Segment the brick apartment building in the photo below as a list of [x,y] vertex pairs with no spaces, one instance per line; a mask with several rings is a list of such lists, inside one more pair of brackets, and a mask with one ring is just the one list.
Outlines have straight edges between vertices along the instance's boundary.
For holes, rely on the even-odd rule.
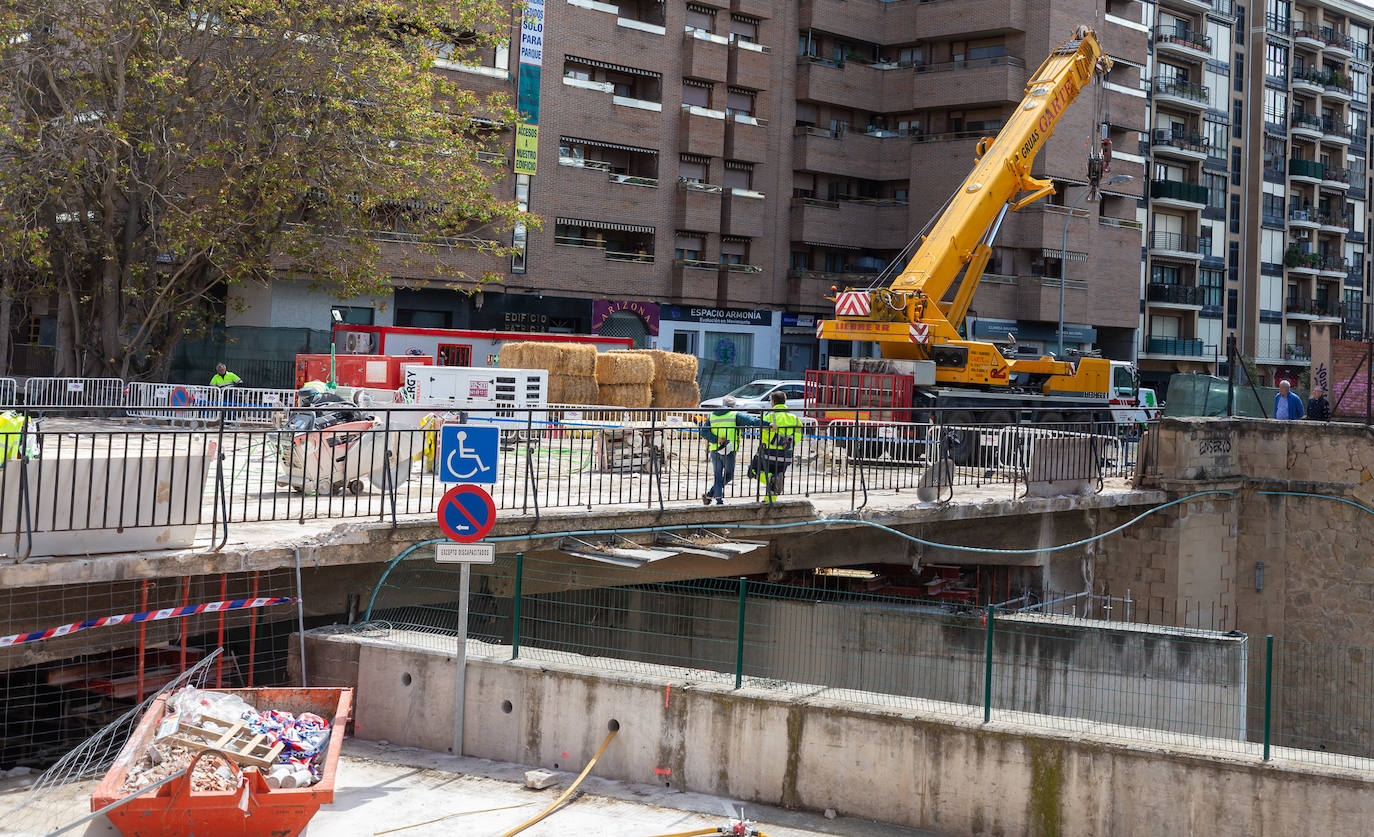
[[[1126,359],[1133,354],[1140,313],[1122,301],[1138,294],[1144,158],[1132,152],[1147,120],[1140,78],[1148,50],[1140,3],[1094,0],[802,0],[630,0],[616,6],[595,0],[550,0],[545,7],[537,174],[505,180],[543,221],[516,264],[486,264],[469,252],[449,255],[465,266],[498,268],[504,281],[473,297],[430,284],[422,267],[404,264],[405,234],[379,231],[394,254],[395,293],[388,299],[339,303],[287,280],[243,298],[248,310],[229,314],[228,325],[328,329],[333,306],[346,320],[384,325],[628,333],[647,343],[741,365],[801,370],[865,347],[817,344],[813,319],[832,310],[824,297],[832,285],[865,285],[918,234],[972,167],[975,141],[998,130],[1021,97],[1028,74],[1080,23],[1092,23],[1117,63],[1106,98],[1118,172],[1133,175],[1099,204],[1081,202],[1070,217],[1066,208],[1082,195],[1095,95],[1091,88],[1069,109],[1033,172],[1059,182],[1060,194],[1007,220],[973,307],[972,333],[1035,350],[1053,348],[1058,316],[1061,243],[1067,221],[1066,343]],[[516,61],[510,50],[493,50],[479,66],[441,68],[467,86],[515,93]]]

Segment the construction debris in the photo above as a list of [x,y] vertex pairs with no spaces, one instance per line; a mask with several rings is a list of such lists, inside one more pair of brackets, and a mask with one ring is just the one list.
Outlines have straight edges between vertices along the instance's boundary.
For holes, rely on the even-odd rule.
[[555,784],[559,775],[551,771],[539,769],[531,770],[525,772],[525,787],[534,790],[543,790]]

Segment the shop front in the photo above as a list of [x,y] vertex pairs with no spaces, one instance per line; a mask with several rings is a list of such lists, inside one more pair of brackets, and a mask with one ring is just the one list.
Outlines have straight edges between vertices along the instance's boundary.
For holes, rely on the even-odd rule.
[[756,309],[726,309],[680,305],[661,305],[657,348],[693,354],[704,360],[732,366],[778,368],[780,343],[780,318],[776,312]]

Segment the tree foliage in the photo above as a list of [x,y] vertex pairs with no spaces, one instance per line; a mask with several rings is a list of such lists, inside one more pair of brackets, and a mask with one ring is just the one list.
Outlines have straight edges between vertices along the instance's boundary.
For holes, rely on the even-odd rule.
[[298,275],[343,297],[384,291],[388,283],[378,229],[403,230],[407,249],[428,273],[466,287],[492,278],[460,270],[456,250],[508,251],[496,241],[517,216],[514,202],[498,196],[499,163],[479,153],[514,116],[506,99],[462,90],[432,68],[437,58],[463,63],[496,44],[508,31],[510,8],[497,0],[213,0],[186,4],[168,0],[0,0],[0,205],[0,342],[8,338],[14,312],[39,299],[57,305],[59,374],[138,376],[165,363],[176,341],[222,313],[232,287]]

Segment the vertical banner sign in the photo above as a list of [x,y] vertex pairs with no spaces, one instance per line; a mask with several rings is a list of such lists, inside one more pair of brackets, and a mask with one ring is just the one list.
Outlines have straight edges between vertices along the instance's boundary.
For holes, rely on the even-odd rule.
[[545,0],[527,0],[522,15],[517,87],[517,106],[522,116],[516,127],[514,172],[518,174],[535,175],[537,162],[539,107],[544,32]]

